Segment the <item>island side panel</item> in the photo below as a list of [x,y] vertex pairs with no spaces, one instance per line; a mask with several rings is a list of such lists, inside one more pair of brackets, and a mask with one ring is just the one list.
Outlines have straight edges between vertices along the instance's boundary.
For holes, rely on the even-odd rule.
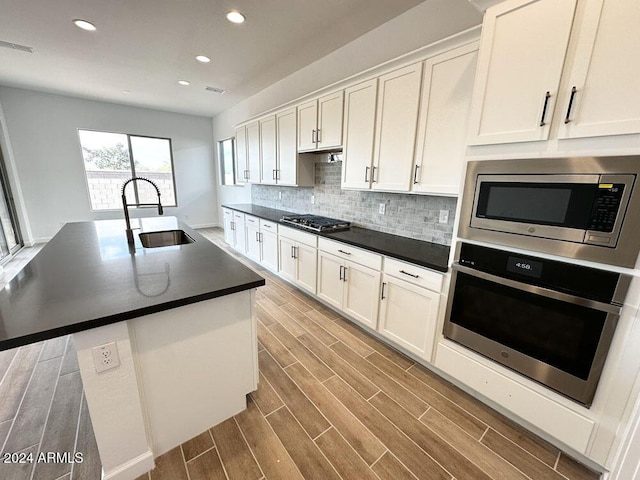
[[246,408],[246,394],[257,389],[257,327],[253,310],[254,293],[253,289],[130,320],[129,324],[142,399],[149,425],[153,453],[156,457],[238,413]]
[[[154,458],[147,435],[130,338],[126,322],[121,322],[72,334],[76,350],[85,393],[102,465],[105,480],[130,480],[154,468]],[[119,367],[96,374],[91,348],[116,341],[120,363]]]

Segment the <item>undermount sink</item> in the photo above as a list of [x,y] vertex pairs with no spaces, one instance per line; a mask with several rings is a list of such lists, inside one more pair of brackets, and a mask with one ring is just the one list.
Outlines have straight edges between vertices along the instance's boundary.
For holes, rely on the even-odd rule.
[[144,248],[151,248],[173,246],[193,243],[196,241],[182,230],[168,230],[166,231],[159,231],[140,233],[139,237]]

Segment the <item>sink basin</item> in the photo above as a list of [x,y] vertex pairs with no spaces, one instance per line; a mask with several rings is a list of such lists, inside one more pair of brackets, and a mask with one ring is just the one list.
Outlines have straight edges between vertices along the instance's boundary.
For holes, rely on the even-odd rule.
[[168,230],[166,231],[160,231],[140,233],[139,237],[144,248],[150,248],[163,247],[170,246],[182,245],[196,242],[196,241],[182,230]]

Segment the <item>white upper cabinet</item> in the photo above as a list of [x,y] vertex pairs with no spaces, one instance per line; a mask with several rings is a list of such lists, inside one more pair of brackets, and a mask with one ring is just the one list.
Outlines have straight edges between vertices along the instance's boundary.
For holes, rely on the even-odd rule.
[[563,106],[564,110],[563,120],[559,124],[558,138],[571,138],[623,134],[640,133],[640,88],[638,88],[640,43],[640,0],[589,0],[585,5],[584,17],[578,33],[575,56],[571,70],[568,75],[567,89],[572,92],[575,90],[570,110],[569,105],[571,95]]
[[465,159],[468,118],[475,75],[478,50],[478,42],[474,42],[429,59],[425,62],[416,151],[411,190],[415,192],[442,195],[458,195]]
[[354,189],[370,189],[371,170],[373,158],[377,89],[377,78],[346,89],[345,94],[344,123],[343,137],[344,143],[342,171],[342,187]]
[[261,183],[266,184],[273,184],[277,183],[277,176],[278,170],[276,152],[276,118],[274,114],[259,120],[260,140],[261,177]]
[[417,127],[423,64],[422,62],[393,71],[378,78],[378,91],[375,138],[374,159],[371,179],[372,183],[372,189],[390,191],[409,191],[410,186]]
[[260,183],[261,176],[260,141],[260,130],[258,122],[253,122],[246,125],[247,147],[247,158],[248,170],[247,181],[251,183]]
[[242,184],[247,182],[249,173],[248,166],[247,143],[246,127],[243,125],[235,129],[235,179],[237,184]]
[[278,184],[287,185],[297,185],[297,166],[298,160],[297,145],[296,108],[291,108],[276,115],[277,137],[277,174]]
[[469,123],[469,145],[476,145],[544,140],[549,138],[550,124],[557,101],[558,91],[576,8],[576,0],[509,0],[487,10],[484,19],[477,74]]
[[324,150],[341,147],[342,142],[343,98],[344,92],[340,91],[306,103],[298,105],[298,152],[306,151]]

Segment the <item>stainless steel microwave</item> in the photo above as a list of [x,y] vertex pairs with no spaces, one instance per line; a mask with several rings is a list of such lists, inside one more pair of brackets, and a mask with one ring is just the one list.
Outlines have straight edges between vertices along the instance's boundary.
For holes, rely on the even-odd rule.
[[596,157],[478,161],[468,162],[463,195],[458,236],[465,239],[476,240],[619,266],[634,267],[640,246],[640,194],[636,185],[640,171],[640,156]]

